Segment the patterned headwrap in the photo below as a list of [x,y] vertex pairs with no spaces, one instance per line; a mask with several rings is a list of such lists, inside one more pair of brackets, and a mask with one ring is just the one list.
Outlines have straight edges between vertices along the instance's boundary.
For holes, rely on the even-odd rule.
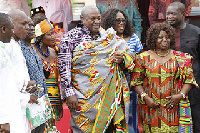
[[40,6],[40,7],[35,8],[31,9],[31,19],[35,14],[40,13],[45,13],[45,12],[44,8]]
[[53,26],[48,19],[45,19],[39,23],[35,26],[35,36],[37,37],[42,35],[43,34],[44,34],[52,29],[54,29]]

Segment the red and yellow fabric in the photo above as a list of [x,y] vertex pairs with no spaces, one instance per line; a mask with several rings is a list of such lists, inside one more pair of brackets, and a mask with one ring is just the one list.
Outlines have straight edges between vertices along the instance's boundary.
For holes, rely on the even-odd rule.
[[[150,54],[146,51],[137,56],[135,62],[135,66],[133,74],[131,81],[131,86],[143,85],[146,93],[153,99],[161,104],[160,106],[154,109],[149,107],[139,98],[138,108],[139,110],[139,120],[142,124],[143,131],[146,133],[153,132],[151,133],[162,132],[192,132],[192,122],[190,105],[188,99],[188,98],[181,100],[179,105],[177,105],[174,109],[170,110],[166,110],[166,107],[164,106],[168,101],[167,97],[171,96],[171,95],[179,93],[181,89],[180,82],[183,84],[192,84],[197,86],[196,82],[193,75],[192,64],[192,57],[187,54],[181,52],[173,51],[174,55],[171,59],[168,60],[164,63],[160,63],[150,56]],[[186,123],[179,121],[185,119]],[[182,128],[179,128],[182,124]],[[183,108],[184,104],[186,106]]]
[[54,28],[56,40],[55,38],[55,44],[54,49],[57,51],[60,49],[58,48],[60,43],[60,41],[63,37],[63,36],[65,33],[63,29],[62,27],[61,29],[61,26],[59,24],[55,23],[53,25]]
[[60,107],[61,106],[62,106],[61,102],[60,93],[59,79],[58,62],[57,58],[56,58],[53,63],[51,63],[47,61],[43,60],[43,69],[48,73],[49,73],[48,79],[47,77],[46,80],[46,84],[48,91],[48,96],[50,100],[50,102],[53,108],[54,112],[54,117],[48,121],[49,126],[52,127],[56,125],[57,118],[59,114],[58,115],[58,111]]
[[43,34],[44,34],[52,29],[54,29],[53,26],[48,19],[45,19],[39,23],[35,26],[35,36],[37,37],[42,35]]

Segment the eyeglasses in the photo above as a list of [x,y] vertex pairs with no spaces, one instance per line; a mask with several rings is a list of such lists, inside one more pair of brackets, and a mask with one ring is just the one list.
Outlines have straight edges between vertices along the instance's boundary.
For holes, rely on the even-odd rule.
[[122,22],[122,23],[126,23],[128,21],[125,19],[115,19],[115,21],[118,25],[119,24]]

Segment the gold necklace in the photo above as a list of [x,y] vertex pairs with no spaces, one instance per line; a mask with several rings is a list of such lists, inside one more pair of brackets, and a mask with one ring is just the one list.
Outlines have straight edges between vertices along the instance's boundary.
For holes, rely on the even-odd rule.
[[170,52],[170,49],[168,49],[167,53],[162,55],[163,54],[160,54],[155,51],[155,52],[158,56],[163,57],[167,56]]

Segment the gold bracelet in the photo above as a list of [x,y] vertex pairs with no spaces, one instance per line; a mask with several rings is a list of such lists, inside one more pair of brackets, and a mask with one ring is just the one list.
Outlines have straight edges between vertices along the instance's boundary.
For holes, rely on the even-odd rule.
[[144,99],[143,99],[147,94],[144,92],[143,92],[139,95],[141,96],[141,100],[144,101]]

